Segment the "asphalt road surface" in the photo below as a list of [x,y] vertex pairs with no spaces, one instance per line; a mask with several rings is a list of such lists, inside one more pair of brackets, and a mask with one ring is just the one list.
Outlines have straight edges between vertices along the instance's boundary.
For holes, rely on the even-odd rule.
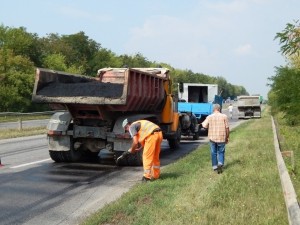
[[[0,140],[0,156],[2,165],[0,169],[0,225],[11,224],[49,225],[58,224],[62,225],[67,224],[78,224],[87,216],[108,203],[120,197],[125,192],[141,180],[142,174],[142,167],[118,167],[114,165],[113,161],[109,159],[95,162],[79,163],[55,163],[49,158],[45,135],[38,136]],[[198,141],[194,141],[190,138],[183,138],[180,149],[173,151],[170,150],[166,142],[162,142],[161,165],[165,166],[194,150],[200,145],[208,141],[207,137],[202,136]],[[234,119],[230,121],[231,129],[239,124],[241,121]]]

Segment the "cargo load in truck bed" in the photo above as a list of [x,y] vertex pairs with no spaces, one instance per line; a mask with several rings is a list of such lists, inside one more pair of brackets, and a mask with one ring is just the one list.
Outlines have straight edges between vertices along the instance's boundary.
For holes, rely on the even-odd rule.
[[62,72],[39,68],[36,72],[35,84],[32,97],[32,101],[38,103],[61,104],[65,106],[84,105],[88,105],[91,107],[108,107],[110,111],[160,111],[163,106],[165,99],[164,81],[167,81],[168,70],[160,68],[149,68],[145,69],[137,68],[105,68],[98,71],[97,77],[91,77],[66,73]]
[[51,83],[46,86],[37,92],[37,95],[41,96],[54,97],[81,97],[79,96],[86,97],[92,96],[94,97],[115,98],[119,98],[123,95],[123,90],[124,84],[102,83],[95,81],[87,81],[89,82],[77,83],[56,83],[58,82]]

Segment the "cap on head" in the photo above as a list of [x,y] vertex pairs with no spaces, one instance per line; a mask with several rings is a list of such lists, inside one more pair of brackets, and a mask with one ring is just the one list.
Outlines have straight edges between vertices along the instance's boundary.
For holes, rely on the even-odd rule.
[[125,126],[129,123],[128,120],[129,119],[124,119],[123,124],[122,122],[122,127],[125,128]]

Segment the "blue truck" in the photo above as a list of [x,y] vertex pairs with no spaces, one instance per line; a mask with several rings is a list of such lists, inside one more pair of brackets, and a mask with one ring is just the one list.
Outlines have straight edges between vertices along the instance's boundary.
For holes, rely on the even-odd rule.
[[201,124],[205,119],[209,115],[213,112],[213,104],[218,103],[221,107],[223,101],[222,97],[218,95],[218,84],[211,84],[189,83],[178,83],[178,96],[179,100],[178,105],[178,110],[180,117],[181,128],[181,132],[182,136],[193,136],[193,140],[198,140],[202,128]]

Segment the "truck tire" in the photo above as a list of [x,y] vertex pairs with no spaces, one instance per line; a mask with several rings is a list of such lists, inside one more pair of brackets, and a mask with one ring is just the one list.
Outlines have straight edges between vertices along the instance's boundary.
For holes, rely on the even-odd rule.
[[196,132],[193,136],[193,140],[199,140],[199,132]]
[[122,159],[117,160],[117,158],[123,154],[123,151],[117,151],[115,154],[115,161],[117,166],[142,166],[143,164],[142,157],[143,151],[141,150],[142,151],[138,151],[135,153],[127,155],[126,156],[121,158]]
[[49,154],[52,160],[56,162],[64,162],[64,158],[63,153],[62,151],[55,151],[49,150]]
[[76,151],[76,153],[74,150],[66,151],[55,151],[49,150],[49,154],[52,160],[56,162],[76,162],[80,161],[82,157],[82,153],[80,151]]
[[180,144],[181,136],[181,127],[179,122],[178,128],[176,132],[175,137],[168,139],[167,138],[170,149],[175,149],[179,148]]
[[71,149],[72,150],[63,152],[65,160],[65,162],[76,162],[80,161],[82,157],[82,153],[79,151],[75,151]]
[[81,160],[83,155],[84,154],[80,151],[75,151],[73,147],[73,139],[74,138],[70,137],[70,145],[71,149],[68,151],[59,151],[49,150],[49,154],[52,160],[53,160],[56,162],[77,162]]

